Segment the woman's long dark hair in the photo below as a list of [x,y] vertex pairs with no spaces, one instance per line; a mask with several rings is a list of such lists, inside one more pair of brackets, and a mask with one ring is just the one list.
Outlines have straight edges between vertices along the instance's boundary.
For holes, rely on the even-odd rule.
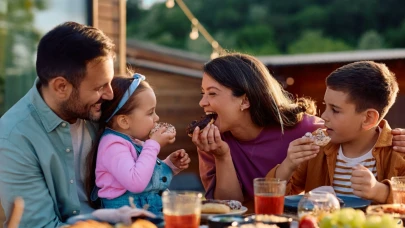
[[[103,102],[101,106],[101,110],[102,112],[99,123],[99,127],[96,138],[89,153],[86,158],[85,188],[89,204],[92,208],[97,208],[98,206],[97,202],[93,202],[91,199],[91,193],[95,186],[95,173],[97,157],[98,146],[102,135],[106,127],[112,127],[115,118],[111,118],[108,123],[105,122],[112,114],[126,91],[129,87],[133,81],[133,77],[125,76],[116,76],[112,81],[111,85],[113,90],[114,96],[112,100]],[[146,81],[141,81],[138,87],[125,104],[114,116],[121,115],[128,115],[137,107],[138,103],[135,98],[142,91],[151,87]]]
[[264,64],[254,57],[249,55],[237,53],[232,53],[213,59],[204,65],[204,72],[222,85],[232,90],[234,96],[238,97],[246,95],[250,103],[249,109],[252,120],[256,125],[261,127],[276,126],[281,126],[282,132],[285,127],[292,127],[302,120],[304,113],[315,114],[317,109],[313,100],[306,98],[293,99],[291,95],[281,87],[280,83],[272,76]]

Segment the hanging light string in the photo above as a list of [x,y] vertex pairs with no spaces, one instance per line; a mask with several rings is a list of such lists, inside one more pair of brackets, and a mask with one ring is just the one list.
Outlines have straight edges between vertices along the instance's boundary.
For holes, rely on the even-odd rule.
[[194,40],[198,38],[198,33],[199,31],[211,46],[213,50],[212,54],[211,55],[211,59],[213,59],[226,52],[219,44],[208,32],[204,27],[192,13],[183,1],[184,0],[167,0],[165,5],[169,8],[173,8],[175,4],[175,1],[179,6],[180,8],[190,21],[192,25],[192,30],[190,34],[190,38]]

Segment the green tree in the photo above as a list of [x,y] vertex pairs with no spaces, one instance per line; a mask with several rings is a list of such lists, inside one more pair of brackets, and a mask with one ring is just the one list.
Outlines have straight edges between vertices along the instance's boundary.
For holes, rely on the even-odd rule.
[[[279,52],[275,44],[273,31],[269,27],[262,25],[258,25],[254,26],[248,26],[236,32],[236,44],[239,50],[243,52],[260,55],[273,54],[278,54]],[[256,45],[259,43],[261,45]]]
[[[35,69],[33,66],[32,61],[40,35],[34,26],[34,11],[46,9],[47,0],[0,0],[0,5],[3,9],[0,12],[0,47],[2,47],[0,50],[0,114],[4,113],[5,110],[13,104],[26,92],[23,88],[30,88],[35,77]],[[12,86],[5,86],[7,85],[14,85]]]
[[358,48],[359,49],[365,50],[368,49],[380,49],[384,47],[383,43],[383,39],[380,34],[378,34],[375,30],[371,30],[366,32],[361,36],[361,37],[359,41]]
[[404,19],[399,27],[389,29],[386,34],[386,41],[389,47],[393,48],[395,47],[399,47],[404,48],[405,46],[405,19]]
[[334,40],[330,38],[324,37],[320,31],[305,31],[298,39],[289,46],[288,52],[292,54],[301,53],[314,53],[321,52],[342,51],[349,50],[352,48],[346,44],[342,41]]

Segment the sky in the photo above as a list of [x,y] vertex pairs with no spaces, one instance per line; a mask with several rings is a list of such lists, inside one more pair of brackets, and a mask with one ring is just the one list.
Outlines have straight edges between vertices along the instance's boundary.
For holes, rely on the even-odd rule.
[[154,4],[154,3],[159,2],[163,2],[166,0],[143,0],[142,7],[144,8],[148,8]]

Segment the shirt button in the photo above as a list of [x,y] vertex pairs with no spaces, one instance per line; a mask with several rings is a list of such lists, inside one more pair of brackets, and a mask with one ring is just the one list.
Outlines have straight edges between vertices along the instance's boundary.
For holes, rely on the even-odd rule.
[[70,152],[71,151],[68,147],[66,150],[66,152]]
[[167,177],[163,176],[165,177],[162,177],[162,181],[165,182],[167,181]]
[[73,179],[69,181],[71,182],[69,183],[73,184],[74,183]]
[[66,123],[62,123],[62,127],[66,127],[67,124]]
[[74,214],[75,214],[78,212],[76,211],[71,212]]

